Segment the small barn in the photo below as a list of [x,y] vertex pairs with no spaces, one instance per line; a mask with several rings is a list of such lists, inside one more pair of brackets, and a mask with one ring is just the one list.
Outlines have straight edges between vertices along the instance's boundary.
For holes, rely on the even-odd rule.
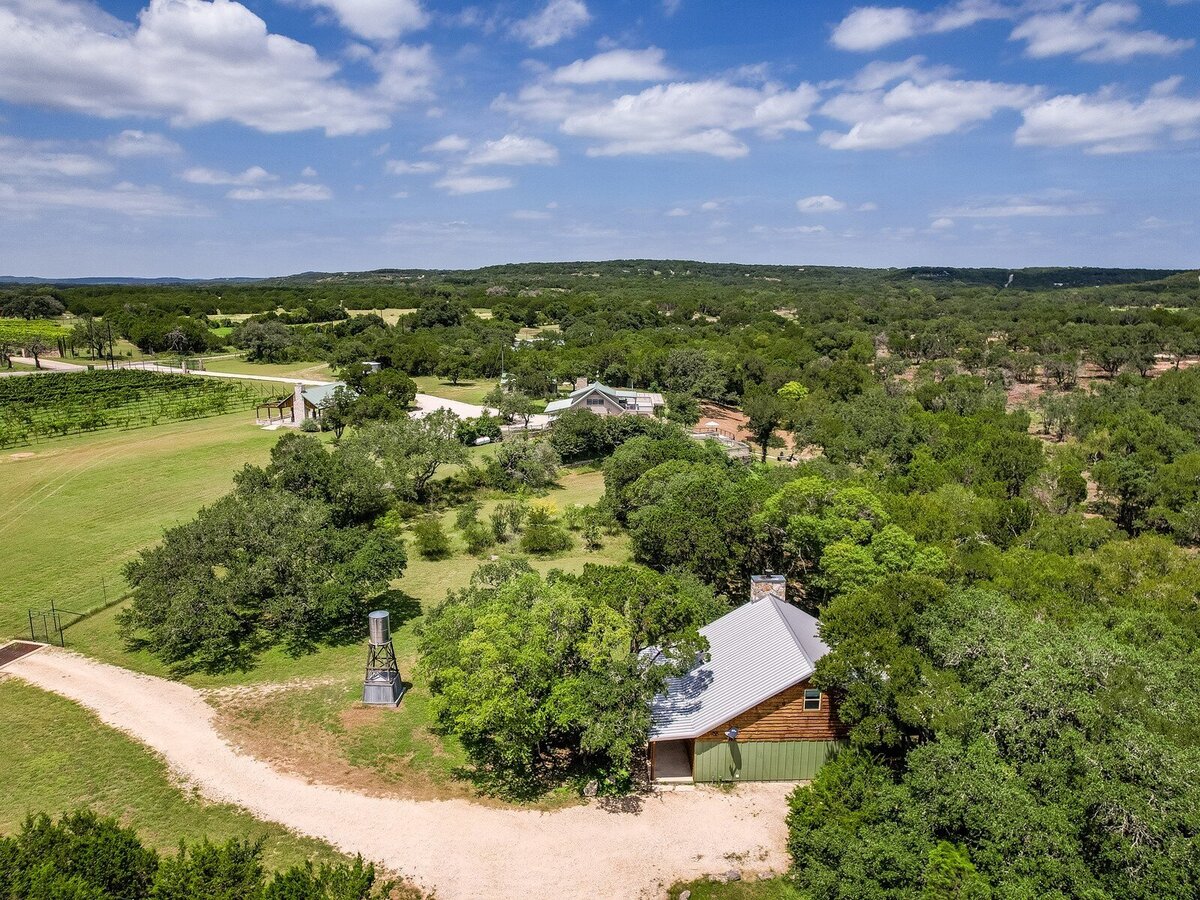
[[701,629],[709,644],[708,658],[684,676],[670,680],[665,692],[653,700],[649,752],[651,779],[658,782],[793,781],[809,780],[844,740],[847,729],[838,720],[834,697],[810,685],[816,662],[829,650],[819,637],[819,621],[786,601],[786,581],[780,576],[755,576],[752,580],[750,601]]

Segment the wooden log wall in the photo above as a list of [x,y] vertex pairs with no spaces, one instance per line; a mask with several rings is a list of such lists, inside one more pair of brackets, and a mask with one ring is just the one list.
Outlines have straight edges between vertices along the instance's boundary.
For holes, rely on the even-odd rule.
[[804,693],[811,685],[807,679],[769,698],[751,709],[698,738],[699,741],[726,741],[725,732],[732,728],[738,728],[738,741],[831,741],[844,738],[848,730],[837,718],[834,700],[828,694],[822,693],[820,710],[804,710]]

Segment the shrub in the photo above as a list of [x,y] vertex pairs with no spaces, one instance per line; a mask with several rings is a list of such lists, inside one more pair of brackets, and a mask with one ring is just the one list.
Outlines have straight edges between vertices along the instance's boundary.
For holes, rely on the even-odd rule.
[[524,504],[517,502],[508,502],[497,507],[496,513],[503,513],[508,528],[515,534],[520,532],[524,524],[529,509]]
[[473,522],[463,530],[463,536],[466,542],[468,550],[471,554],[479,555],[496,544],[497,539],[491,527],[479,522]]
[[493,536],[497,542],[503,541],[507,539],[508,527],[509,522],[507,512],[502,505],[495,508],[489,515],[489,523]]
[[531,524],[526,529],[521,539],[521,547],[527,552],[540,555],[545,555],[563,552],[573,547],[573,541],[566,530],[556,524]]
[[305,418],[300,425],[300,431],[307,433],[316,433],[320,432],[321,428],[320,424],[317,419],[311,418]]
[[425,559],[436,560],[443,559],[449,556],[451,552],[451,546],[450,541],[443,528],[440,519],[435,516],[427,516],[415,523],[412,528],[418,551]]
[[478,523],[478,515],[480,508],[480,503],[474,500],[470,500],[458,507],[455,518],[455,524],[458,529],[465,532],[469,527]]

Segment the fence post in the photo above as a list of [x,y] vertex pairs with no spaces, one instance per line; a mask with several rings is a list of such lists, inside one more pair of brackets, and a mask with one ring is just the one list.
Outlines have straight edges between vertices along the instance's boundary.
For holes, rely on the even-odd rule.
[[33,610],[29,608],[28,613],[30,633],[30,637],[31,641],[36,641],[36,637],[34,632],[33,615]]

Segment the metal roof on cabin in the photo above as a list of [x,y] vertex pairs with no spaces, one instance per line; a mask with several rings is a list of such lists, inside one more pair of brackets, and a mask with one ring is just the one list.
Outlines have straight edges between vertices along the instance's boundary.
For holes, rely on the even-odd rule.
[[829,649],[820,639],[818,620],[795,607],[769,596],[743,605],[699,630],[709,641],[709,659],[684,676],[669,680],[666,692],[652,701],[651,741],[696,738],[812,675],[817,662]]
[[307,385],[302,388],[302,393],[305,399],[315,406],[321,406],[331,400],[336,388],[346,386],[341,381],[330,384],[316,385]]
[[[572,402],[593,391],[597,391],[615,399],[648,399],[661,406],[663,402],[661,394],[630,389],[613,388],[598,382],[592,382],[581,388],[575,388],[568,396]],[[565,401],[553,401],[558,404]]]

